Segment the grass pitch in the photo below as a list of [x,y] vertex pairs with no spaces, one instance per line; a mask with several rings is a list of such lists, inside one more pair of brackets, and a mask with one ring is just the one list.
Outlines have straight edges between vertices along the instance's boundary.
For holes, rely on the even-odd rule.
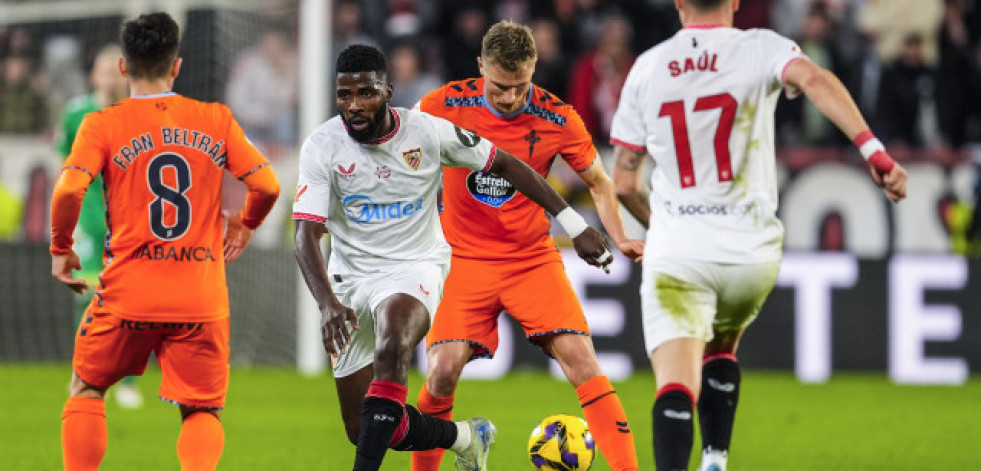
[[[904,387],[891,384],[883,375],[836,374],[826,385],[801,385],[789,373],[745,372],[729,469],[736,471],[795,470],[909,470],[976,469],[981,463],[977,448],[981,433],[981,379],[975,377],[964,387]],[[331,377],[305,378],[288,369],[233,369],[227,409],[223,416],[227,442],[219,470],[310,470],[345,471],[351,469],[354,449],[345,439]],[[61,470],[60,418],[70,372],[68,365],[0,364],[0,470]],[[572,387],[543,373],[516,373],[497,381],[462,381],[458,391],[455,416],[488,415],[498,427],[499,434],[488,461],[493,471],[519,471],[532,469],[525,452],[527,437],[537,421],[553,412],[581,415]],[[102,470],[179,470],[175,452],[179,423],[177,408],[154,399],[160,372],[151,367],[138,383],[149,400],[141,411],[120,410],[111,399],[107,404],[109,443]],[[615,384],[631,421],[642,470],[654,470],[650,413],[655,386],[649,372]],[[408,453],[389,451],[382,470],[409,470]],[[417,374],[410,379],[410,402],[414,402],[421,380]],[[592,470],[610,470],[601,456]],[[453,470],[450,452],[441,469]],[[698,465],[697,455],[692,459],[691,470]]]

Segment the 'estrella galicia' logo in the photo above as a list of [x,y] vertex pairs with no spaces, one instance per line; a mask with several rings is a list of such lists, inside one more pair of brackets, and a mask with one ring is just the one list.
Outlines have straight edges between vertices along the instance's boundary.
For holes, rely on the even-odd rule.
[[359,224],[363,224],[411,217],[422,210],[423,202],[421,198],[413,202],[404,202],[398,201],[390,203],[375,203],[370,197],[363,195],[351,195],[342,200],[346,216],[351,220]]
[[467,147],[474,147],[480,142],[481,138],[477,134],[472,131],[461,128],[457,126],[454,126],[458,138],[463,145]]
[[496,208],[501,206],[513,197],[516,191],[512,184],[507,180],[493,173],[488,173],[477,171],[469,174],[467,178],[467,187],[473,197],[483,203]]

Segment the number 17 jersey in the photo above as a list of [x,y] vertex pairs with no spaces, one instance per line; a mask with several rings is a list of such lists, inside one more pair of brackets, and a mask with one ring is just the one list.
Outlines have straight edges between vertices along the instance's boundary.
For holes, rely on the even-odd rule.
[[[779,259],[784,229],[775,215],[778,203],[774,143],[774,111],[783,85],[783,72],[789,63],[804,57],[796,43],[768,30],[741,30],[719,26],[685,28],[639,57],[628,75],[611,129],[611,143],[633,150],[650,154],[654,159],[650,197],[651,215],[645,257],[694,259],[725,263],[757,263]],[[797,90],[787,90],[792,97]]]

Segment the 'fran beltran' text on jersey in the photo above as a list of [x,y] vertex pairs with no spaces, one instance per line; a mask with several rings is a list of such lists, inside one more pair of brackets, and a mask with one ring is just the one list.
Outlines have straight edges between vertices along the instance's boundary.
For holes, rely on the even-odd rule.
[[[420,110],[448,119],[459,127],[471,130],[528,164],[543,177],[547,175],[556,157],[561,157],[576,171],[584,171],[594,162],[597,152],[581,118],[572,108],[547,91],[532,84],[525,107],[505,117],[489,106],[484,97],[484,78],[450,82],[425,96],[420,103]],[[558,258],[555,243],[549,235],[550,223],[543,208],[515,190],[509,182],[494,174],[454,167],[444,172],[443,181],[444,210],[441,216],[447,239],[453,248],[453,256],[480,259],[528,259],[540,254]]]
[[647,151],[654,159],[650,197],[651,215],[645,257],[686,258],[728,263],[753,263],[779,259],[784,229],[775,215],[778,203],[774,144],[774,111],[783,83],[783,71],[792,61],[805,57],[795,43],[769,30],[740,30],[723,27],[688,27],[641,55],[628,75],[611,131],[612,143],[637,151]]
[[429,262],[448,264],[450,252],[439,221],[437,200],[443,166],[463,166],[473,170],[486,170],[492,164],[496,149],[490,142],[445,120],[417,111],[392,107],[395,128],[391,133],[370,144],[360,144],[349,136],[340,117],[331,118],[307,137],[301,149],[299,178],[292,218],[324,223],[333,237],[329,265],[330,273],[370,273],[390,269],[394,263]]
[[221,104],[200,102],[172,93],[160,95],[133,97],[86,116],[79,130],[65,167],[83,170],[93,177],[101,174],[105,183],[107,235],[105,250],[105,263],[97,296],[98,305],[126,319],[181,321],[185,320],[208,321],[226,318],[229,310],[223,254],[223,221],[221,213],[221,188],[225,169],[241,179],[269,164],[249,141],[227,107]]

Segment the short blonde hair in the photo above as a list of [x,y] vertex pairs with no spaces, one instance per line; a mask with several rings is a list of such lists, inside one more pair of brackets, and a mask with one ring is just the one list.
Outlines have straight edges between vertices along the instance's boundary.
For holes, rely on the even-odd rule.
[[533,65],[537,60],[537,52],[531,29],[526,26],[505,20],[494,24],[483,37],[481,55],[484,61],[492,62],[508,71],[514,72],[529,65]]

